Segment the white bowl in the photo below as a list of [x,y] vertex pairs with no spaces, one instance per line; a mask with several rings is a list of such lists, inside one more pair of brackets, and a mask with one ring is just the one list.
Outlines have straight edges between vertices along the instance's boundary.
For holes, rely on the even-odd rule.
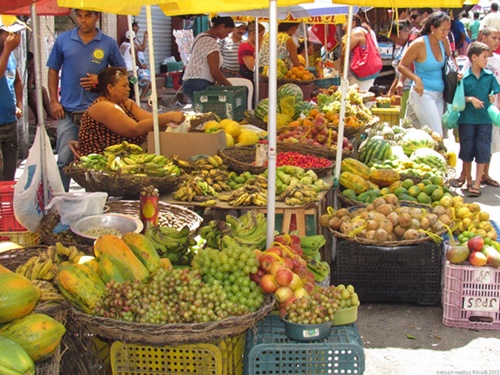
[[92,243],[98,238],[84,233],[88,230],[95,228],[99,229],[110,228],[114,228],[123,235],[129,232],[133,232],[140,233],[143,229],[143,222],[134,216],[116,213],[107,213],[105,214],[101,214],[84,217],[72,224],[70,228],[75,234],[85,239],[88,243]]

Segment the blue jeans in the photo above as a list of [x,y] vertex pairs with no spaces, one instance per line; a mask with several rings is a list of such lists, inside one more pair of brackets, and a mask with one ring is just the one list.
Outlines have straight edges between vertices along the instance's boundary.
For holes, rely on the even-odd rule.
[[15,174],[17,166],[18,150],[18,144],[17,121],[12,123],[0,125],[0,181],[13,181],[15,178]]
[[64,188],[66,192],[69,191],[70,182],[71,178],[63,172],[63,168],[74,160],[74,156],[69,146],[69,142],[78,139],[78,129],[69,116],[66,114],[64,118],[59,120],[57,126],[57,140],[56,147],[58,155],[57,162],[61,177]]
[[191,102],[194,106],[194,92],[197,92],[205,90],[208,87],[213,85],[214,83],[204,79],[190,79],[183,81],[182,85],[183,93],[190,98]]

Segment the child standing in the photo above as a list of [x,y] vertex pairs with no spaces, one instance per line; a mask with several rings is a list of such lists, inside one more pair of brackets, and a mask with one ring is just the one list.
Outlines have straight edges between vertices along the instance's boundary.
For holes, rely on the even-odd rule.
[[[458,121],[459,127],[460,149],[459,156],[463,161],[463,172],[467,179],[467,191],[469,196],[478,197],[481,195],[480,186],[481,180],[484,170],[485,164],[489,163],[491,155],[491,141],[492,127],[491,120],[488,114],[487,109],[494,98],[489,95],[500,93],[500,86],[492,73],[485,69],[491,52],[489,48],[486,44],[479,42],[473,42],[469,47],[467,55],[471,63],[470,68],[465,71],[462,80],[465,95],[466,107],[461,113]],[[474,158],[477,164],[475,181],[472,184],[471,172],[472,162]]]

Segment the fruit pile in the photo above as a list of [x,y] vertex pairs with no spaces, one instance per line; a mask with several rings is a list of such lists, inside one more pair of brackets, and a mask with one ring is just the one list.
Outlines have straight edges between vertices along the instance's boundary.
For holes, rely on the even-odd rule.
[[[288,69],[285,63],[282,59],[277,59],[277,79],[282,79],[284,78],[288,71]],[[264,66],[262,74],[263,76],[268,77],[269,66],[267,65],[265,66]]]
[[387,241],[414,240],[425,237],[430,237],[439,241],[440,237],[435,233],[442,233],[452,224],[453,214],[452,209],[437,205],[429,210],[416,207],[400,205],[397,197],[393,194],[389,194],[384,197],[376,198],[372,203],[365,207],[357,209],[351,212],[345,208],[335,211],[332,207],[327,208],[328,213],[320,216],[320,225],[341,233],[355,239],[365,239],[379,244]]
[[180,229],[160,226],[152,226],[146,230],[144,234],[149,240],[154,247],[160,258],[168,258],[173,265],[190,265],[195,253],[191,249],[198,244],[195,239],[191,237],[189,228],[187,225]]
[[265,132],[255,132],[251,130],[243,128],[239,123],[233,120],[229,119],[224,119],[219,122],[212,120],[205,123],[203,127],[204,131],[208,133],[212,133],[222,131],[224,131],[226,138],[227,147],[238,146],[249,146],[257,144],[261,136],[263,137],[268,134]]
[[182,173],[182,168],[188,167],[189,163],[173,157],[169,158],[163,155],[149,154],[144,152],[140,146],[123,141],[122,143],[107,147],[102,154],[90,154],[86,156],[81,156],[76,166],[81,166],[85,168],[90,169],[107,172],[118,172],[122,174],[131,174],[139,176],[146,176],[159,177],[175,175],[176,177]]
[[500,243],[491,239],[488,237],[484,238],[472,232],[467,231],[462,233],[458,236],[459,243],[451,242],[447,250],[446,255],[447,260],[454,264],[464,264],[467,260],[471,266],[479,266],[477,267],[488,265],[492,267],[500,267]]
[[284,78],[289,79],[303,81],[310,81],[314,80],[314,75],[307,70],[302,66],[298,67],[293,67],[285,73],[285,74]]
[[[276,166],[295,166],[300,167],[305,169],[318,168],[324,168],[333,166],[333,162],[325,158],[317,157],[310,155],[306,155],[296,152],[279,152],[277,155]],[[263,165],[267,166],[267,162]]]

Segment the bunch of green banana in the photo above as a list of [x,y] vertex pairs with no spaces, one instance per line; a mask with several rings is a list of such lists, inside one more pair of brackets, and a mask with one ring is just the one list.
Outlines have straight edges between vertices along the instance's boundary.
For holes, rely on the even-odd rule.
[[250,205],[263,206],[267,205],[267,178],[259,175],[250,175],[250,177],[240,186],[234,190],[227,196],[223,196],[219,199],[227,201],[230,206],[246,206]]
[[218,196],[218,194],[211,185],[208,184],[202,177],[198,176],[191,176],[180,185],[173,195],[173,198],[177,200],[189,202],[193,201],[193,200],[202,202],[213,198]]
[[315,259],[317,261],[321,261],[321,256],[320,249],[326,244],[326,239],[324,235],[320,234],[319,235],[305,236],[300,236],[300,244],[304,254]]
[[38,287],[41,292],[41,295],[37,303],[45,302],[54,301],[61,301],[62,303],[66,299],[60,294],[58,289],[50,281],[42,280],[32,280],[33,284]]
[[253,184],[253,179],[259,179],[259,181],[263,181],[266,185],[266,186],[262,186],[267,188],[267,181],[267,177],[262,175],[256,175],[252,174],[248,171],[238,174],[233,171],[229,173],[227,183],[230,186],[231,190],[235,190],[247,183]]
[[232,215],[226,215],[226,221],[230,226],[230,231],[229,235],[237,242],[241,245],[247,246],[258,249],[264,250],[266,243],[267,220],[263,213],[252,210],[237,218]]
[[66,247],[59,243],[58,243],[54,246],[49,246],[46,251],[42,252],[38,255],[31,257],[23,264],[16,269],[16,272],[31,280],[45,280],[49,281],[55,278],[61,265],[65,261],[73,262],[77,257],[85,255],[84,253],[78,250],[75,246]]
[[318,192],[315,188],[310,185],[306,185],[298,183],[298,184],[292,186],[292,185],[287,186],[283,192],[276,197],[276,201],[284,201],[286,205],[295,206],[299,206],[304,205],[310,202],[314,202],[318,201]]
[[109,146],[104,149],[105,154],[109,153],[117,155],[121,154],[124,155],[138,154],[143,153],[143,148],[138,145],[130,143],[124,140],[121,143],[114,145]]
[[228,179],[229,172],[225,169],[211,168],[213,169],[196,169],[191,172],[191,176],[196,176],[202,178],[209,185],[213,187],[216,192],[227,191],[231,190],[230,186],[225,182],[229,180]]
[[219,249],[221,239],[223,236],[223,232],[227,231],[228,229],[227,225],[225,221],[219,221],[211,220],[209,224],[200,228],[200,235],[205,241],[205,247],[211,247],[209,248]]
[[175,265],[190,265],[195,253],[189,248],[197,245],[196,241],[190,235],[189,227],[186,225],[181,229],[159,226],[152,226],[146,230],[145,235],[153,244],[161,258],[167,258]]
[[330,273],[330,266],[328,262],[324,261],[318,261],[309,255],[303,254],[302,257],[307,263],[307,269],[313,273],[315,282],[321,282],[325,280]]
[[98,154],[90,154],[86,156],[80,156],[79,161],[81,165],[82,166],[88,169],[98,170],[102,170],[106,169],[108,161],[108,160],[104,155]]

